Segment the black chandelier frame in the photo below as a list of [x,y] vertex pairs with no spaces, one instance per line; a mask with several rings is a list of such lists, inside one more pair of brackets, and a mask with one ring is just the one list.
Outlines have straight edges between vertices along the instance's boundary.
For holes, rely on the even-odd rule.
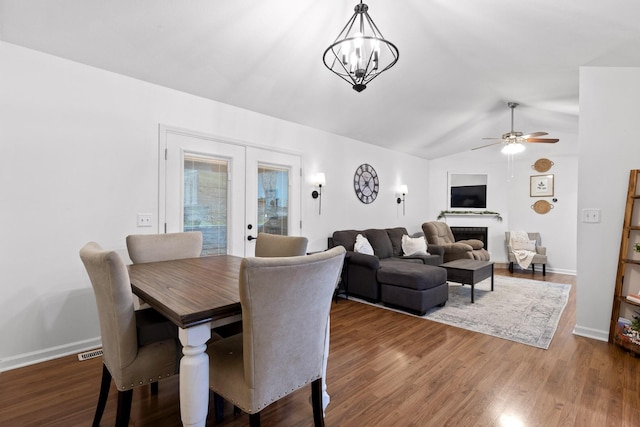
[[[350,84],[358,92],[362,92],[371,81],[394,65],[398,61],[399,55],[398,49],[393,43],[386,40],[368,13],[368,5],[361,2],[354,7],[354,13],[336,39],[325,51],[323,57],[323,62],[328,69]],[[349,61],[349,49],[352,45],[355,49],[358,61],[356,65]],[[380,63],[387,59],[389,63],[383,66]],[[364,24],[368,24],[368,33]],[[358,47],[363,45],[369,49]],[[379,48],[374,48],[375,44]]]

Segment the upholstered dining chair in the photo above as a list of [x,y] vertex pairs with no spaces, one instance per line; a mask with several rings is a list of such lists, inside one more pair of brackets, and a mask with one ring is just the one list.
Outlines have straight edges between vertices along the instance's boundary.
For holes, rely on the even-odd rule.
[[270,404],[311,382],[312,402],[315,427],[324,425],[322,397],[322,374],[329,314],[333,294],[342,266],[346,250],[339,246],[329,250],[306,256],[271,258],[245,258],[241,264],[239,278],[239,290],[242,309],[243,333],[211,343],[208,348],[210,360],[210,389],[250,415],[250,426],[255,427],[260,425],[260,411]]
[[175,339],[160,339],[156,336],[146,336],[138,326],[152,310],[134,310],[133,298],[127,268],[121,256],[114,251],[103,250],[96,242],[89,242],[80,251],[80,257],[86,269],[93,288],[98,311],[103,351],[103,370],[99,397],[92,426],[98,426],[105,408],[112,378],[118,391],[116,426],[128,426],[133,392],[134,387],[152,383],[178,373],[179,347]]
[[[134,264],[164,261],[179,259],[193,258],[201,256],[203,245],[203,237],[200,231],[182,232],[158,234],[141,234],[129,235],[125,238],[129,257]],[[173,337],[177,339],[179,329],[173,323],[158,313],[151,319],[145,319],[143,326],[146,329],[153,329],[165,332],[167,338]],[[134,300],[137,304],[137,309],[147,309],[152,310],[150,306],[136,296]],[[150,384],[152,394],[158,394],[158,382]]]
[[[202,252],[203,242],[202,232],[196,231],[192,232],[183,232],[159,234],[144,234],[128,235],[126,238],[126,244],[129,256],[134,264],[200,257]],[[149,305],[138,299],[139,308],[149,308]]]
[[307,250],[308,240],[306,237],[296,236],[286,236],[263,233],[259,233],[256,240],[255,255],[257,257],[279,257],[298,256],[305,255]]
[[129,256],[133,263],[145,263],[198,257],[202,254],[203,240],[202,232],[197,231],[183,232],[159,234],[129,235],[126,238],[126,243]]

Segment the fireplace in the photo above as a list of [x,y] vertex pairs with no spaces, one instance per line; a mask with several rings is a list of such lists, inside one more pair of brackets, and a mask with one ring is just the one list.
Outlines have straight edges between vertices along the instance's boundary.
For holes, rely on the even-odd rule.
[[487,235],[488,231],[488,227],[450,227],[451,230],[454,236],[455,241],[461,240],[474,239],[481,240],[484,244],[484,248],[488,250],[488,240]]

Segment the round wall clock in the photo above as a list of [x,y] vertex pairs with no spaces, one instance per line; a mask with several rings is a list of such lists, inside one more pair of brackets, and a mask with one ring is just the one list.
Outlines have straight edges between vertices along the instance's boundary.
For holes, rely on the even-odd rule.
[[376,171],[370,164],[361,164],[356,170],[354,176],[354,188],[356,195],[362,203],[368,204],[373,202],[377,197],[379,189],[379,179]]

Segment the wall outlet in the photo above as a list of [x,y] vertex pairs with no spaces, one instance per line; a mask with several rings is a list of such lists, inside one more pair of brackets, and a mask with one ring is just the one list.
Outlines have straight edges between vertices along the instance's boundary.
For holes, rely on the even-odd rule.
[[139,213],[137,216],[137,226],[140,227],[151,227],[152,225],[152,214],[143,214]]
[[600,209],[583,209],[582,212],[582,222],[589,223],[599,223],[600,221]]

